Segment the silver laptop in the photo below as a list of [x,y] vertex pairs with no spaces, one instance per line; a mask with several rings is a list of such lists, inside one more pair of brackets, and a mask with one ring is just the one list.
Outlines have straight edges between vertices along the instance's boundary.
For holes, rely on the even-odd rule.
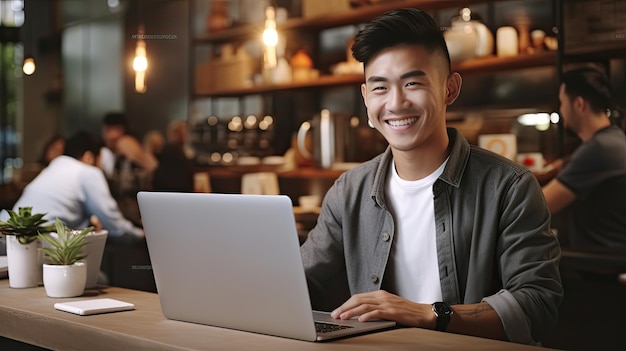
[[[312,311],[299,245],[291,199],[283,195],[259,195],[147,192],[139,192],[138,202],[157,288],[163,313],[167,318],[177,320],[309,341],[320,341],[394,327],[395,322],[383,321],[366,322],[334,320],[327,312]],[[324,326],[328,331],[316,331],[316,324]]]

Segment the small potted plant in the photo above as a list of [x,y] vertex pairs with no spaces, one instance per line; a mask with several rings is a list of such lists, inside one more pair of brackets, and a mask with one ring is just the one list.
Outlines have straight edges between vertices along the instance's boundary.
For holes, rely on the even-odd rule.
[[26,288],[35,287],[42,282],[42,256],[40,251],[41,243],[37,236],[41,233],[47,233],[52,230],[52,226],[46,226],[45,213],[32,213],[32,207],[20,207],[17,212],[10,210],[7,211],[10,217],[6,222],[0,220],[0,234],[6,236],[7,256],[9,275],[9,286],[13,288]]
[[46,293],[49,297],[73,297],[82,295],[84,291],[87,277],[87,268],[86,263],[82,261],[85,257],[83,254],[83,248],[86,243],[86,235],[93,230],[93,227],[88,227],[82,230],[72,230],[66,226],[57,218],[55,223],[56,233],[39,234],[42,241],[47,244],[42,249],[47,261],[43,265],[43,282]]

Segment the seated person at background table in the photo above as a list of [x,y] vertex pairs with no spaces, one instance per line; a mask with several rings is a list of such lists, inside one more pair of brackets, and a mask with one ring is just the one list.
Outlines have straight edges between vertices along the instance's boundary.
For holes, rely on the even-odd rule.
[[194,192],[194,168],[192,160],[187,157],[187,153],[185,149],[187,137],[187,125],[185,121],[176,120],[169,123],[167,130],[167,142],[156,155],[159,165],[153,174],[152,181],[152,190],[159,191]]
[[113,153],[114,157],[105,157],[101,166],[111,181],[113,189],[112,190],[116,197],[128,195],[133,198],[136,196],[136,192],[145,188],[141,178],[143,176],[147,177],[150,174],[157,168],[158,162],[154,155],[144,149],[138,139],[128,133],[127,128],[127,121],[125,115],[118,113],[109,113],[103,117],[102,126],[102,135],[106,147]]
[[145,151],[155,156],[160,152],[161,152],[165,144],[165,138],[161,132],[157,130],[151,130],[144,135],[143,142],[143,147]]
[[558,265],[560,250],[557,240],[550,232],[550,215],[537,180],[526,168],[488,151],[472,146],[456,129],[446,129],[446,109],[460,94],[461,76],[451,70],[448,51],[439,27],[429,15],[417,9],[399,9],[387,13],[369,23],[357,35],[352,51],[355,58],[364,64],[365,81],[361,89],[369,120],[390,144],[384,153],[341,175],[326,194],[318,220],[300,249],[314,309],[332,310],[332,317],[343,319],[357,317],[362,321],[377,319],[393,320],[402,325],[525,343],[538,343],[554,327],[563,293]]
[[188,135],[189,135],[187,122],[183,120],[173,120],[168,124],[167,129],[167,143],[176,146],[182,150],[185,156],[189,159],[193,159],[194,153],[193,148],[189,146],[188,141]]
[[[95,166],[100,150],[100,145],[94,136],[86,132],[78,132],[66,141],[63,155],[55,158],[50,163],[35,179],[26,186],[21,196],[13,207],[16,212],[19,207],[33,207],[33,212],[46,213],[45,218],[52,223],[57,217],[70,227],[77,229],[83,228],[96,223],[91,223],[92,215],[96,217],[103,229],[108,230],[110,237],[120,237],[124,235],[131,238],[142,238],[144,234],[143,230],[136,227],[122,216],[115,201],[111,196],[107,182],[102,171]],[[1,211],[0,219],[6,220],[10,217],[6,211]]]
[[568,71],[563,74],[559,94],[561,116],[565,127],[574,132],[582,141],[553,181],[544,186],[543,191],[550,210],[553,215],[563,212],[567,218],[563,234],[569,246],[574,248],[607,247],[626,247],[626,136],[623,130],[611,123],[608,114],[611,102],[611,93],[608,78],[599,70],[589,66]]
[[102,158],[99,166],[103,169],[108,180],[111,192],[124,216],[139,226],[141,220],[136,195],[139,190],[150,190],[151,175],[158,166],[158,162],[155,156],[144,149],[140,141],[128,131],[126,115],[120,113],[107,113],[102,120],[102,136],[106,146],[102,151]]

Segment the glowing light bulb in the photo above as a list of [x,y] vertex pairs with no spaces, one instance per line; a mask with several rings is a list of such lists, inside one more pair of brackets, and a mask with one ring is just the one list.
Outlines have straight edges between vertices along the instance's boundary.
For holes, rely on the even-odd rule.
[[138,41],[134,59],[133,60],[133,69],[137,72],[145,72],[148,67],[148,63],[146,55],[146,49],[145,42],[142,40]]
[[275,8],[269,5],[266,9],[266,17],[264,29],[262,39],[265,47],[264,58],[264,67],[271,69],[276,67],[278,59],[276,49],[278,42],[278,34],[276,29],[275,12]]
[[[135,92],[143,93],[147,91],[147,87],[145,83],[146,72],[148,67],[148,62],[146,52],[146,42],[140,38],[137,42],[135,52],[135,56],[133,60],[133,69],[135,72]],[[144,29],[141,25],[138,32],[141,37],[144,33]]]
[[278,34],[276,30],[275,11],[274,7],[268,6],[266,9],[266,16],[265,25],[263,33],[263,41],[266,46],[276,46],[278,42]]
[[23,73],[27,75],[31,75],[35,72],[36,68],[35,62],[33,58],[31,57],[29,57],[25,59],[23,65]]

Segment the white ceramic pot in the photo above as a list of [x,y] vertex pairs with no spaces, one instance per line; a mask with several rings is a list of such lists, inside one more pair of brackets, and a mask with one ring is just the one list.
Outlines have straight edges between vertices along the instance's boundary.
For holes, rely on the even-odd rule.
[[82,295],[85,289],[85,285],[87,276],[87,266],[85,262],[79,261],[72,265],[57,265],[43,264],[43,281],[45,290],[48,297],[56,297],[60,298],[65,297],[74,297]]
[[[98,279],[105,246],[108,234],[108,230],[102,230],[88,233],[85,239],[85,246],[84,246],[81,254],[85,256],[84,260],[87,266],[87,276],[85,288],[88,289],[96,287]],[[43,242],[43,247],[52,247],[47,242]],[[49,263],[49,259],[45,257],[43,263]],[[50,233],[51,236],[57,238],[57,233]]]
[[9,280],[9,286],[12,288],[26,288],[37,287],[42,281],[42,273],[43,255],[41,251],[41,241],[37,239],[28,244],[24,245],[19,242],[16,236],[12,235],[6,235],[7,257],[7,261]]
[[477,21],[473,20],[468,22],[460,21],[454,22],[452,28],[444,32],[444,36],[450,57],[453,61],[460,60],[464,60],[483,57],[491,55],[493,51],[494,40],[493,35],[487,26]]

